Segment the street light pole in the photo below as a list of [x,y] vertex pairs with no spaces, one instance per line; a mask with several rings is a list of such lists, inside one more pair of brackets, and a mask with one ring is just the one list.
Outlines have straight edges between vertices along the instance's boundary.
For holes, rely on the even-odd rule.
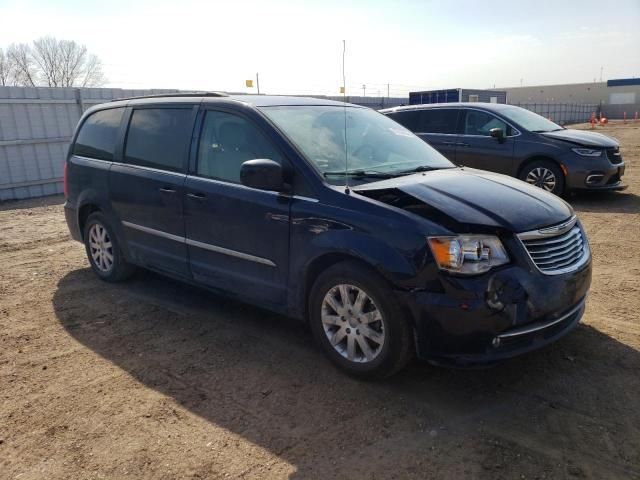
[[257,71],[256,76],[257,93],[258,94],[260,94],[259,79],[259,74]]

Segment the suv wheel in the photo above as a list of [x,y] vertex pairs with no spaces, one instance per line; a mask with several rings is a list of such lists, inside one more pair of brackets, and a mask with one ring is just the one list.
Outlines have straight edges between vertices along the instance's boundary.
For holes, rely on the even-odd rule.
[[562,172],[556,164],[550,161],[534,161],[523,169],[520,175],[520,179],[528,183],[539,187],[557,195],[561,195],[564,190],[564,177]]
[[310,302],[310,317],[311,327],[315,338],[332,361],[350,374],[363,378],[383,378],[389,376],[403,368],[413,356],[413,335],[410,327],[388,284],[375,272],[361,266],[357,262],[348,261],[334,265],[321,274],[312,288]]
[[119,247],[119,243],[113,231],[102,213],[96,212],[90,215],[86,222],[84,230],[84,241],[88,259],[94,272],[102,279],[111,282],[115,282],[123,280],[131,276],[134,272],[134,267],[125,260]]

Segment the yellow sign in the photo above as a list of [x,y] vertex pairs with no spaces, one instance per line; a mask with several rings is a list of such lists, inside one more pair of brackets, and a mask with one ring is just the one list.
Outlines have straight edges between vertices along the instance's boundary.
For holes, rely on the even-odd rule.
[[345,92],[345,87],[340,87],[340,94],[344,94]]
[[253,86],[253,80],[251,79],[249,79],[245,81],[246,87],[252,88]]

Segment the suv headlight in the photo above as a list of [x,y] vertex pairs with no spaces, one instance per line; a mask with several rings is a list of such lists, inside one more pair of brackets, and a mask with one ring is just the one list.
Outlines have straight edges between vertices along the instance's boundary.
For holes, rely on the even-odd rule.
[[442,270],[465,275],[474,275],[486,272],[496,266],[505,264],[509,262],[509,257],[500,240],[496,236],[476,235],[459,235],[461,236],[428,237],[428,243],[437,263],[438,267]]
[[590,157],[598,157],[602,155],[602,151],[601,149],[579,148],[572,148],[572,151],[576,153],[581,156]]

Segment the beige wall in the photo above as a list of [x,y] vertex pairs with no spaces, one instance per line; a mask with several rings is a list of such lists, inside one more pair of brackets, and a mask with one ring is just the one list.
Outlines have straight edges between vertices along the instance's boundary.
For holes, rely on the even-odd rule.
[[590,83],[555,85],[531,86],[507,88],[502,88],[499,90],[507,90],[507,103],[567,103],[590,104],[610,104],[611,93],[635,94],[635,104],[640,103],[640,85],[615,87],[607,87],[606,82],[592,82]]

